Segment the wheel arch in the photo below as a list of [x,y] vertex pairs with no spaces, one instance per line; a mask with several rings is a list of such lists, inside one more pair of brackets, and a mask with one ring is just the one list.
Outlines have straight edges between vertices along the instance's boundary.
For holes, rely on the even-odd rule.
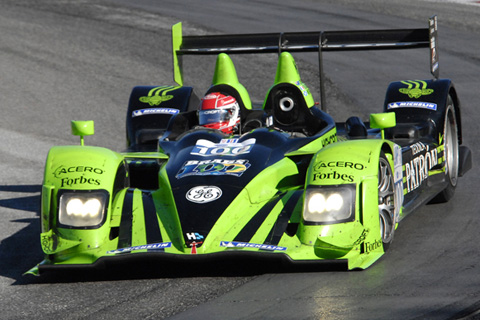
[[152,145],[155,147],[158,140],[166,131],[171,119],[180,113],[188,113],[196,109],[200,101],[192,87],[182,86],[136,86],[132,90],[130,95],[126,117],[126,133],[127,147],[132,147],[140,145]]
[[394,112],[396,115],[396,127],[387,129],[386,134],[387,139],[405,138],[416,139],[427,136],[439,141],[439,135],[443,133],[449,97],[451,97],[455,112],[456,119],[458,124],[458,132],[459,144],[462,144],[461,107],[460,101],[453,82],[449,79],[440,79],[436,80],[412,80],[392,82],[387,89],[384,107],[384,112]]
[[448,92],[448,93],[452,99],[457,123],[458,136],[459,144],[462,144],[463,138],[462,131],[461,110],[461,106],[459,98],[456,91],[455,87],[452,82]]
[[[357,187],[356,218],[355,223],[360,224],[365,231],[364,243],[360,245],[360,252],[367,254],[374,252],[384,254],[393,238],[393,230],[386,243],[382,241],[382,229],[379,217],[379,169],[381,158],[386,158],[392,175],[400,162],[400,181],[402,181],[401,170],[401,151],[399,146],[387,140],[375,139],[357,139],[331,144],[319,151],[313,158],[307,177],[307,187],[313,185],[322,186],[355,183]],[[393,228],[396,227],[403,200],[401,198],[397,211],[391,211]],[[398,190],[403,194],[403,189],[401,185]],[[330,179],[325,178],[330,175]]]
[[[307,185],[326,185],[350,183],[359,183],[363,178],[376,175],[377,174],[378,158],[383,148],[391,153],[391,148],[385,140],[369,139],[362,139],[360,140],[352,140],[330,144],[320,150],[312,159],[307,176]],[[333,175],[329,178],[319,178],[319,173],[333,173],[334,171],[349,179],[339,179],[337,175]]]

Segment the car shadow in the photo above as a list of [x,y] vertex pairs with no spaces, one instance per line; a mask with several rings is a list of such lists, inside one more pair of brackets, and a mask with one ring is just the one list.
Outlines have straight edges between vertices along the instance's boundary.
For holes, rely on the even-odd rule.
[[[7,197],[0,198],[0,210],[3,208],[19,210],[19,218],[5,222],[4,228],[10,227],[10,223],[16,225],[21,224],[27,225],[8,237],[0,240],[0,276],[13,279],[17,282],[23,282],[23,273],[38,263],[42,258],[41,248],[39,239],[40,225],[38,220],[40,204],[40,197],[41,185],[0,185],[0,192],[5,192]],[[22,216],[21,211],[34,212],[37,217],[31,218],[24,218],[25,215]],[[8,199],[8,193],[12,193],[12,197]]]
[[6,199],[0,199],[0,207],[25,211],[37,212],[39,208],[40,200],[41,185],[0,185],[0,192],[26,193],[39,193],[32,196],[12,198]]
[[268,261],[256,259],[235,258],[221,259],[196,259],[192,260],[186,259],[171,259],[157,258],[146,255],[136,254],[126,259],[105,262],[99,261],[94,265],[80,268],[76,267],[60,268],[42,270],[41,275],[37,277],[29,275],[24,276],[24,280],[19,278],[15,285],[21,285],[39,283],[62,283],[108,281],[172,278],[217,277],[248,277],[274,273],[299,273],[341,271],[348,271],[344,266],[337,263],[311,264],[298,265],[276,261]]

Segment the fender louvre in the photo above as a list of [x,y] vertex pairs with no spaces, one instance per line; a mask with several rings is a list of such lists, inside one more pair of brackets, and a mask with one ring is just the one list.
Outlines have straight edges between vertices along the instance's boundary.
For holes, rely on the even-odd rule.
[[142,198],[144,210],[145,220],[145,224],[146,236],[147,244],[158,243],[163,242],[159,226],[156,210],[151,193],[147,192],[142,192]]
[[280,195],[278,198],[271,201],[264,205],[248,223],[244,227],[240,233],[235,237],[234,241],[245,242],[249,242],[254,235],[268,216],[277,203],[282,199]]
[[122,214],[119,232],[118,248],[123,248],[130,247],[132,243],[132,223],[133,215],[132,210],[134,191],[135,189],[130,188],[126,192],[122,210]]
[[281,212],[277,220],[269,234],[264,244],[278,245],[283,235],[287,229],[290,218],[293,213],[294,209],[298,202],[304,191],[305,190],[301,189],[294,192],[294,193],[287,202]]

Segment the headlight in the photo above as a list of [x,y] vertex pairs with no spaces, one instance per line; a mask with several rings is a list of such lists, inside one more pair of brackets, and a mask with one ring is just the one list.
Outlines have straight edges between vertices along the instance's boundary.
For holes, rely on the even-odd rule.
[[308,187],[305,193],[303,217],[306,222],[325,224],[353,221],[355,214],[355,199],[356,187],[354,183],[350,185],[324,186]]
[[98,227],[103,223],[108,200],[108,193],[104,190],[83,191],[83,190],[66,190],[59,195],[59,220],[60,226],[78,228],[93,228]]

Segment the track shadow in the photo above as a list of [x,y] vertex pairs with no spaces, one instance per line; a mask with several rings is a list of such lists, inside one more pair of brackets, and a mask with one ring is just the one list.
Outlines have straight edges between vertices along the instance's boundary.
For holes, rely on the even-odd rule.
[[[20,211],[17,219],[5,222],[12,225],[25,224],[26,226],[10,236],[4,239],[0,239],[0,276],[6,277],[21,281],[23,273],[35,265],[42,260],[42,254],[39,237],[40,231],[40,226],[38,218],[23,218]],[[14,197],[5,199],[0,199],[0,209],[5,208],[23,211],[34,212],[39,215],[41,185],[1,185],[0,192],[11,192]],[[19,197],[18,193],[35,194],[33,195],[23,196]],[[8,194],[1,197],[5,198]],[[4,227],[8,228],[8,225]]]

